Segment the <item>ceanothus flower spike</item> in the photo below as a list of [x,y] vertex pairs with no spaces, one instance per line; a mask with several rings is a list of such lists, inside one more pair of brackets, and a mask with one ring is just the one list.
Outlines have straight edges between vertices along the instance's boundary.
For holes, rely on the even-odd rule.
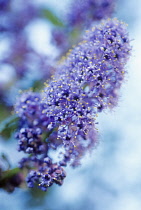
[[[53,120],[49,122],[52,126],[56,127],[57,131],[56,139],[61,139],[66,149],[67,155],[71,153],[75,163],[75,161],[82,157],[88,148],[92,148],[97,143],[96,130],[94,125],[96,114],[104,109],[108,107],[113,107],[117,104],[118,96],[117,92],[123,82],[125,70],[124,71],[125,65],[129,57],[131,48],[129,42],[128,34],[126,30],[126,25],[116,19],[109,19],[104,21],[99,25],[87,31],[82,41],[73,49],[68,53],[66,58],[63,63],[59,68],[59,72],[55,76],[53,80],[48,84],[44,90],[44,94],[43,103],[46,103],[46,109],[42,112],[46,113],[47,117]],[[68,158],[69,162],[72,158]]]
[[[118,96],[117,92],[121,85],[124,79],[125,69],[125,64],[126,64],[130,54],[131,48],[129,39],[125,23],[121,22],[116,19],[109,19],[94,27],[87,31],[83,39],[68,55],[64,63],[60,68],[61,78],[69,77],[71,81],[72,88],[74,86],[74,82],[77,88],[81,90],[81,94],[83,94],[83,100],[87,102],[90,107],[94,106],[97,110],[96,112],[102,111],[104,108],[116,106],[117,102]],[[80,91],[78,96],[78,93],[76,97],[80,97]]]
[[[21,161],[20,166],[30,168],[31,170],[28,175],[26,180],[29,187],[33,187],[37,183],[40,188],[45,191],[54,183],[61,185],[66,175],[63,168],[69,164],[74,167],[79,165],[82,157],[84,157],[85,153],[92,150],[98,143],[96,124],[97,124],[97,114],[102,111],[108,108],[112,108],[117,104],[118,98],[118,92],[124,79],[125,72],[125,65],[129,57],[131,48],[129,39],[125,24],[115,19],[109,19],[104,21],[100,25],[93,27],[87,31],[82,41],[69,52],[58,68],[58,72],[54,76],[52,80],[47,84],[42,93],[32,93],[31,91],[24,93],[16,104],[15,108],[22,121],[21,129],[17,135],[19,142],[19,150],[31,155],[27,158],[25,158]],[[54,150],[59,155],[58,160],[54,160],[50,153]]]

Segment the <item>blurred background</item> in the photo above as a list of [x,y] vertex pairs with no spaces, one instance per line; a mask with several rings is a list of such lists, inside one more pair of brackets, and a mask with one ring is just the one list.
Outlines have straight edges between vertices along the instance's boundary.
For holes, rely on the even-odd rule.
[[[137,0],[118,0],[114,15],[113,16],[127,23],[130,37],[133,48],[131,57],[126,67],[128,74],[120,92],[120,98],[118,106],[111,112],[100,113],[98,118],[99,124],[99,144],[93,153],[83,158],[81,166],[75,169],[67,167],[67,176],[62,186],[53,186],[46,193],[39,190],[32,190],[25,188],[16,188],[14,192],[10,194],[2,189],[0,191],[0,209],[7,210],[41,209],[44,210],[141,210],[141,111],[141,60],[140,56],[141,42],[141,1]],[[64,26],[65,15],[69,8],[70,0],[65,0],[60,2],[57,0],[36,0],[33,5],[29,0],[24,6],[24,1],[20,0],[15,0],[12,6],[13,12],[10,13],[4,3],[0,0],[1,11],[0,16],[0,93],[1,100],[0,105],[1,110],[0,117],[1,121],[10,115],[16,98],[18,95],[19,89],[23,90],[31,87],[35,90],[40,90],[43,86],[44,81],[51,78],[50,77],[55,71],[54,62],[65,53],[63,49],[68,49],[73,43],[73,38],[77,39],[77,35],[78,31],[74,30],[68,40],[65,42],[67,32]],[[17,143],[13,135],[6,137],[2,135],[0,139],[0,154],[4,153],[8,158],[12,166],[16,166],[23,154],[17,152],[15,148]],[[22,15],[27,18],[23,20],[18,15],[27,11],[27,14]],[[27,52],[25,57],[19,56],[19,52]],[[14,24],[22,27],[14,28]],[[27,6],[29,9],[22,9]],[[61,34],[57,35],[59,30]],[[16,40],[14,34],[16,32]]]

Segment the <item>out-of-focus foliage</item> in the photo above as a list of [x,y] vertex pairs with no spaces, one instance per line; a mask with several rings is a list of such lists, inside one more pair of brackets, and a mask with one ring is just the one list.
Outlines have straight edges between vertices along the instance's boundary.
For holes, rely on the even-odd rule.
[[18,117],[15,115],[11,115],[13,116],[10,116],[4,120],[0,123],[0,134],[5,138],[10,138],[12,134],[16,129],[18,125]]
[[54,12],[47,8],[44,9],[42,9],[43,17],[47,19],[49,21],[55,26],[64,27],[64,25],[61,19],[58,18],[60,17],[58,17],[53,13]]

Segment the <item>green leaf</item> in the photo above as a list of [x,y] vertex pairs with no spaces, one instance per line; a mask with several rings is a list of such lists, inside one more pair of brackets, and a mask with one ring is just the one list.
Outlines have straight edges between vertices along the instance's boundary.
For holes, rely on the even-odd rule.
[[0,157],[2,160],[3,161],[7,164],[8,168],[9,169],[11,165],[10,166],[10,162],[6,154],[2,153]]
[[[81,33],[79,29],[80,28],[75,28],[71,31],[70,36],[70,38],[74,40],[77,40],[78,38],[78,36],[79,38]],[[74,44],[75,44],[75,43],[74,42]]]
[[10,115],[11,113],[11,109],[4,104],[5,103],[1,104],[0,102],[0,112],[1,110],[0,115],[0,122]]
[[15,115],[11,115],[13,116],[8,117],[0,123],[0,134],[4,137],[9,138],[14,130],[17,128],[18,122],[18,117]]
[[38,198],[39,200],[39,198],[43,200],[45,196],[46,196],[48,192],[45,192],[40,189],[39,189],[38,185],[35,184],[35,187],[30,189],[30,193],[33,198],[36,199]]
[[37,92],[43,89],[44,85],[42,81],[40,81],[36,80],[36,82],[35,80],[32,86],[32,90],[33,92]]
[[43,17],[50,21],[53,25],[61,27],[64,27],[64,25],[62,21],[63,20],[61,20],[53,13],[54,12],[47,8],[44,9],[42,9],[42,11]]
[[20,172],[20,169],[18,168],[13,168],[13,169],[2,172],[2,176],[1,177],[0,182],[4,180],[8,179]]

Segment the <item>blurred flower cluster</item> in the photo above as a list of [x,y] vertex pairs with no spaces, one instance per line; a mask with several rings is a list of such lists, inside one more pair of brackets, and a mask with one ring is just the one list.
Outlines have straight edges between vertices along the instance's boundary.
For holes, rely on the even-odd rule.
[[105,19],[111,17],[114,12],[115,8],[115,0],[86,0],[88,1],[82,0],[76,0],[78,1],[72,0],[69,6],[64,19],[64,23],[67,26],[60,30],[58,28],[54,28],[52,32],[53,36],[53,43],[57,45],[59,47],[61,47],[61,52],[63,53],[67,51],[70,47],[70,45],[76,44],[80,38],[80,36],[84,31],[85,30],[93,24],[97,24],[100,20]]
[[[0,181],[5,178],[4,173],[6,174],[6,182],[10,183],[11,177],[16,176],[15,180],[20,180],[15,187],[20,185],[23,181],[21,174],[26,174],[26,180],[28,187],[38,186],[41,190],[45,191],[54,184],[62,185],[66,174],[64,167],[68,166],[77,167],[84,155],[96,147],[98,143],[97,123],[97,114],[108,108],[112,108],[117,105],[118,99],[118,92],[124,80],[124,76],[126,72],[125,67],[130,55],[131,48],[126,25],[115,18],[110,19],[115,6],[115,2],[110,0],[102,0],[72,1],[67,13],[65,23],[56,17],[49,9],[38,6],[30,1],[25,3],[21,0],[21,4],[16,5],[16,0],[0,1],[0,17],[2,21],[0,23],[1,39],[5,39],[8,43],[8,47],[6,52],[2,54],[1,63],[2,68],[13,68],[19,85],[23,78],[26,79],[27,72],[39,72],[39,87],[33,85],[33,90],[24,91],[17,100],[14,106],[16,115],[5,120],[0,128],[2,133],[9,132],[8,127],[15,126],[12,132],[16,129],[16,138],[18,142],[18,151],[25,152],[25,157],[20,160],[18,169],[13,174],[13,168],[5,171],[1,168]],[[52,60],[46,55],[38,53],[30,44],[28,37],[27,28],[29,24],[36,19],[45,17],[53,24],[52,37],[52,45],[54,42],[60,51],[59,55],[51,66]],[[65,56],[64,53],[73,43],[77,43]],[[1,84],[1,94],[3,99],[5,91]],[[44,87],[41,85],[47,80]],[[5,185],[0,186],[5,188]]]
[[[12,89],[13,86],[17,87],[17,89],[27,89],[26,85],[22,85],[25,80],[29,80],[29,85],[33,85],[36,82],[41,80],[44,81],[50,77],[54,70],[51,64],[51,59],[49,59],[47,54],[39,53],[32,45],[29,38],[28,28],[32,27],[33,23],[38,20],[44,20],[43,9],[42,7],[37,5],[34,1],[12,0],[0,0],[0,43],[1,47],[0,54],[0,63],[1,67],[0,72],[1,77],[0,82],[0,91],[1,101],[5,102],[6,105],[8,105],[8,102],[13,103],[12,100],[9,99],[12,95],[9,89]],[[32,74],[32,78],[33,82],[31,84],[31,78],[27,75]],[[10,97],[8,93],[5,92],[10,92]]]

